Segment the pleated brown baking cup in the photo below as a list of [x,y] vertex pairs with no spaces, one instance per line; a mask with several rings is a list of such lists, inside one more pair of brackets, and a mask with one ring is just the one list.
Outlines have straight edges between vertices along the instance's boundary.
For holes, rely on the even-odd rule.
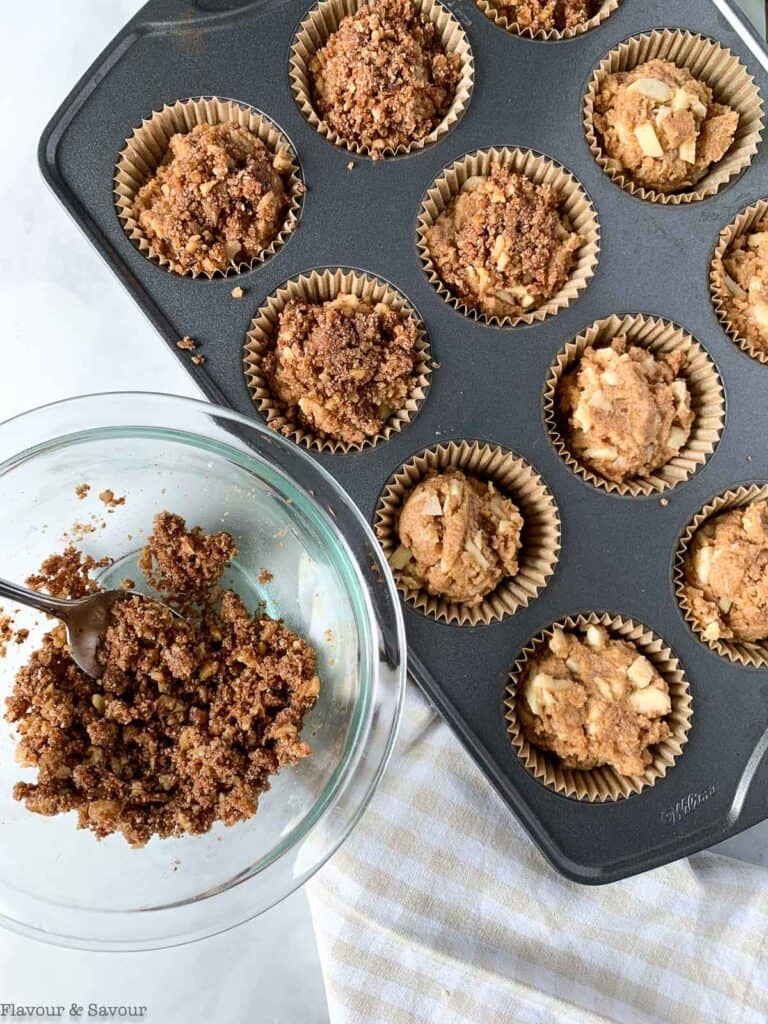
[[[561,165],[549,158],[532,150],[517,148],[492,148],[472,152],[457,160],[442,172],[427,191],[419,211],[417,226],[417,245],[424,269],[430,282],[443,299],[466,316],[495,326],[516,327],[542,321],[569,306],[583,290],[594,273],[600,251],[600,230],[596,209],[581,183]],[[571,230],[578,232],[583,241],[575,256],[575,263],[563,288],[547,302],[530,312],[516,316],[491,316],[474,307],[469,307],[444,284],[431,257],[426,239],[426,232],[446,209],[470,177],[487,176],[494,163],[499,163],[516,173],[523,174],[535,183],[551,185],[562,196],[561,211],[568,219]]]
[[739,236],[749,233],[757,222],[768,215],[768,200],[763,199],[743,210],[721,232],[715,249],[710,267],[710,292],[715,311],[729,337],[747,354],[762,363],[768,365],[768,346],[764,349],[759,348],[739,332],[730,319],[728,304],[731,293],[726,282],[723,260],[732,244]]
[[[724,424],[725,398],[720,375],[707,351],[683,329],[664,319],[637,314],[623,316],[613,315],[596,321],[563,348],[551,366],[545,384],[543,399],[544,416],[550,438],[557,452],[572,471],[589,483],[610,493],[635,497],[666,491],[688,479],[708,460],[719,442]],[[570,447],[567,428],[558,411],[558,390],[564,374],[573,368],[588,346],[599,348],[609,345],[612,338],[625,335],[631,343],[642,346],[657,354],[683,350],[688,358],[680,373],[688,385],[694,417],[689,440],[674,458],[647,477],[635,478],[620,482],[608,479],[581,461]]]
[[379,499],[374,518],[374,529],[388,561],[399,546],[398,525],[401,509],[408,495],[419,482],[433,473],[455,468],[482,481],[492,481],[499,491],[514,502],[524,520],[518,571],[514,577],[507,577],[476,606],[453,602],[406,585],[397,570],[393,570],[398,588],[408,603],[426,615],[438,621],[465,626],[487,624],[501,619],[528,605],[544,588],[555,570],[561,546],[561,528],[558,508],[547,486],[531,466],[520,456],[499,446],[476,441],[460,441],[437,445],[414,456],[399,468],[388,481]]
[[[343,454],[368,448],[388,439],[407,425],[417,413],[426,397],[432,372],[431,351],[424,326],[419,314],[402,293],[382,280],[364,273],[350,270],[335,269],[301,275],[288,281],[270,296],[251,322],[244,345],[244,368],[247,384],[254,404],[269,426],[309,449]],[[303,424],[291,418],[285,407],[273,394],[263,368],[263,356],[274,348],[280,315],[290,301],[298,301],[316,304],[332,300],[343,294],[353,295],[372,305],[382,302],[413,320],[417,327],[416,362],[411,389],[405,405],[391,414],[380,433],[358,444],[352,444],[310,430]]]
[[[664,777],[680,755],[687,739],[691,724],[692,704],[688,681],[680,663],[660,636],[637,621],[618,615],[596,612],[563,618],[535,636],[520,653],[510,674],[505,701],[507,729],[512,745],[526,769],[538,780],[557,793],[568,797],[591,802],[608,802],[628,797],[654,785],[659,779]],[[528,741],[518,715],[518,685],[529,660],[544,649],[556,628],[580,631],[591,625],[600,625],[606,628],[610,637],[632,643],[653,665],[668,685],[672,711],[665,717],[671,732],[670,736],[652,748],[653,759],[641,776],[625,776],[608,766],[585,770],[565,767],[556,755],[539,749]]]
[[[711,39],[682,30],[659,30],[632,37],[619,45],[604,57],[592,75],[584,99],[583,120],[586,137],[591,152],[599,165],[617,185],[638,198],[663,204],[676,205],[700,200],[715,194],[729,181],[748,167],[757,151],[763,128],[763,104],[757,85],[747,69],[731,51]],[[674,193],[663,193],[634,183],[620,164],[605,153],[594,123],[595,98],[608,75],[631,70],[639,65],[656,58],[666,60],[686,69],[696,78],[711,87],[716,102],[728,105],[739,113],[739,124],[730,150],[692,189]]]
[[522,25],[491,0],[474,0],[481,11],[496,24],[510,33],[539,41],[558,41],[570,39],[592,30],[604,22],[619,6],[621,0],[606,0],[600,7],[597,13],[581,24],[561,30],[553,29],[541,29],[534,31],[529,27]]
[[705,634],[705,628],[698,621],[685,594],[685,578],[684,567],[686,556],[697,530],[710,518],[754,502],[768,499],[768,484],[750,484],[726,491],[705,505],[688,523],[681,536],[676,553],[674,567],[674,583],[677,600],[686,622],[700,641],[721,656],[739,664],[749,667],[768,667],[768,640],[757,642],[748,642],[732,639],[710,639]]
[[[304,189],[298,157],[292,144],[279,128],[263,113],[244,104],[214,97],[202,97],[177,102],[152,113],[129,137],[119,155],[114,176],[114,196],[118,217],[127,235],[145,256],[170,272],[193,277],[227,276],[251,269],[271,256],[283,245],[298,223]],[[154,174],[167,154],[171,137],[175,134],[190,132],[197,124],[219,124],[233,121],[247,129],[263,141],[272,152],[284,151],[293,163],[286,183],[289,202],[282,228],[270,244],[257,257],[245,262],[233,263],[226,271],[196,272],[183,268],[158,252],[144,233],[133,214],[134,201],[140,189]]]
[[[338,28],[343,18],[354,13],[367,4],[370,0],[323,0],[307,12],[298,29],[291,48],[289,62],[289,77],[294,97],[307,122],[330,142],[358,155],[371,156],[371,148],[337,133],[318,113],[314,106],[312,80],[309,65],[312,58]],[[420,150],[440,140],[459,122],[468,106],[474,82],[474,59],[468,38],[463,28],[454,16],[436,0],[414,0],[415,7],[436,25],[441,44],[445,52],[458,54],[460,59],[460,74],[454,98],[444,118],[429,134],[407,146],[385,147],[377,151],[377,157],[393,157]]]

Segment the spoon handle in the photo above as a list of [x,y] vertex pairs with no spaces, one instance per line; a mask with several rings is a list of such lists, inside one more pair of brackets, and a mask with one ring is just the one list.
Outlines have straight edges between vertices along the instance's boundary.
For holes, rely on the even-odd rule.
[[66,621],[72,608],[72,602],[36,592],[18,585],[10,581],[0,578],[0,597],[31,607]]

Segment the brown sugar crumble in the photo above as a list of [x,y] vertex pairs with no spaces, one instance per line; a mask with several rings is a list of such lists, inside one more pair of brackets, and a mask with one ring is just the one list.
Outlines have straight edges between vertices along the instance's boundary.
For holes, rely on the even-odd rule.
[[768,215],[758,220],[750,230],[735,237],[728,247],[723,257],[716,260],[713,268],[716,281],[719,285],[729,323],[739,336],[747,341],[760,352],[768,353]]
[[398,530],[400,545],[389,557],[390,564],[406,586],[474,607],[506,577],[517,574],[523,519],[515,504],[497,490],[491,481],[481,481],[455,468],[427,477],[415,486],[406,499],[399,517]]
[[253,133],[235,122],[219,124],[197,124],[191,131],[171,136],[167,154],[155,173],[140,189],[134,202],[133,214],[152,248],[181,272],[208,273],[221,272],[260,256],[281,230],[286,215],[292,160],[284,150],[273,152]]
[[176,342],[176,347],[185,351],[195,351],[197,344],[193,339],[188,336],[185,336]]
[[[131,845],[142,846],[153,836],[167,837],[207,832],[217,820],[228,826],[253,816],[272,774],[312,753],[299,736],[304,717],[319,693],[314,650],[291,630],[262,612],[251,616],[235,592],[219,589],[221,574],[237,549],[228,533],[207,534],[198,528],[187,530],[183,519],[165,511],[157,516],[141,562],[149,577],[184,614],[182,619],[154,600],[128,595],[116,605],[99,654],[105,670],[98,682],[83,673],[70,658],[63,625],[53,627],[17,674],[5,717],[18,729],[18,762],[37,769],[37,782],[17,782],[13,795],[32,811],[46,816],[76,810],[79,827],[91,829],[99,838],[120,831]],[[39,589],[74,598],[97,588],[87,572],[97,563],[71,548],[63,555],[51,556],[34,579]]]
[[518,316],[534,310],[552,298],[565,284],[582,241],[561,209],[562,196],[549,185],[540,185],[496,162],[487,176],[471,176],[448,207],[425,232],[427,247],[437,273],[447,287],[461,302],[490,316]]
[[309,63],[313,103],[320,117],[343,139],[367,147],[375,159],[385,150],[407,147],[429,135],[446,116],[455,95],[460,73],[459,54],[444,52],[436,25],[409,0],[374,0],[344,18],[325,44],[314,54]]
[[684,560],[684,594],[688,601],[692,615],[706,640],[733,639],[746,642],[756,642],[768,639],[768,502],[763,500],[736,508],[704,521],[694,535]]
[[90,490],[90,484],[86,483],[82,483],[75,488],[75,494],[79,500],[84,500],[87,496]]
[[[343,294],[332,300],[317,304],[293,301],[281,312],[274,348],[265,354],[263,366],[273,396],[284,406],[287,420],[300,422],[310,429],[338,441],[356,445],[379,434],[392,414],[403,408],[414,386],[417,357],[418,329],[412,317],[400,313],[385,303],[370,304],[351,294]],[[293,428],[289,423],[283,430],[290,432]]]
[[526,737],[533,746],[553,753],[568,767],[585,770],[608,765],[621,775],[640,776],[653,759],[652,747],[670,735],[670,728],[665,718],[671,711],[671,699],[666,681],[634,644],[611,637],[603,627],[590,624],[582,634],[555,628],[547,648],[530,660],[522,676],[517,703],[518,714]]
[[728,106],[715,102],[710,87],[693,76],[688,69],[659,58],[642,64],[628,72],[620,72],[607,76],[595,99],[594,124],[606,154],[637,184],[665,193],[673,193],[694,187],[729,150],[738,127],[739,114]]
[[99,500],[109,508],[111,509],[122,506],[126,503],[126,496],[116,497],[111,489],[108,488],[99,493]]
[[196,354],[191,357],[191,362],[195,365],[202,365],[206,362],[206,358],[204,355]]
[[521,28],[528,29],[533,32],[556,30],[561,31],[568,28],[578,28],[599,12],[604,0],[491,0],[493,6],[506,15],[510,21],[514,21]]
[[262,568],[259,573],[257,578],[259,583],[263,585],[267,585],[274,579],[274,575],[267,568]]
[[607,346],[586,348],[574,367],[563,376],[557,391],[558,406],[564,429],[576,458],[605,478],[620,482],[631,478],[646,477],[675,457],[688,442],[694,418],[687,381],[681,374],[687,359],[686,353],[679,350],[666,353],[655,353],[646,347],[631,343],[626,336],[617,336]]

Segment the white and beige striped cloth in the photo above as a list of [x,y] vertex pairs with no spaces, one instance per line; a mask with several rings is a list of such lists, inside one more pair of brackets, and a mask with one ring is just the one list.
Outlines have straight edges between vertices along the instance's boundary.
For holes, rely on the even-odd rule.
[[447,729],[411,686],[398,747],[381,786],[353,835],[310,885],[309,894],[333,1024],[671,1024],[765,1024],[768,1019],[768,870],[707,853],[613,885],[593,888],[566,882],[547,864]]

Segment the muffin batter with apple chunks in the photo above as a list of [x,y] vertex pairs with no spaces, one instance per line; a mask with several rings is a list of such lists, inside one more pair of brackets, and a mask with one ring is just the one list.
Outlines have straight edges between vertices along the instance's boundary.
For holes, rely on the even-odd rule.
[[493,5],[521,28],[529,29],[533,32],[555,30],[561,31],[568,28],[578,28],[599,12],[603,0],[492,0]]
[[566,767],[585,770],[608,765],[621,775],[639,776],[652,761],[652,747],[670,735],[670,729],[665,717],[672,711],[668,685],[649,660],[631,643],[610,637],[605,627],[590,624],[582,634],[556,628],[546,648],[528,662],[521,680],[518,699],[518,713],[526,738],[534,747],[554,753]]
[[409,0],[374,0],[344,18],[323,47],[316,52],[309,62],[314,104],[318,113],[341,138],[368,148],[374,158],[380,157],[383,150],[409,146],[430,134],[446,116],[453,100],[460,76],[460,56],[443,50],[436,25]]
[[768,215],[756,222],[750,230],[735,237],[723,257],[715,266],[715,274],[720,280],[724,303],[730,324],[738,334],[758,350],[768,354]]
[[[382,302],[372,305],[351,294],[342,294],[332,300],[317,304],[291,301],[280,314],[275,347],[264,356],[263,367],[273,395],[283,404],[287,420],[301,422],[311,431],[348,444],[358,444],[379,434],[392,414],[403,408],[414,386],[417,360],[418,329],[413,318]],[[292,422],[282,429],[288,434],[294,429]]]
[[581,462],[605,478],[618,482],[637,477],[646,477],[672,459],[687,443],[694,417],[687,383],[680,373],[686,361],[685,352],[656,353],[642,346],[633,344],[624,336],[618,336],[606,347],[587,347],[574,367],[562,377],[558,390],[558,406],[573,454]]
[[748,642],[762,641],[768,638],[768,501],[762,500],[723,513],[705,521],[694,534],[684,561],[685,591],[692,613],[706,640],[733,639]]
[[515,504],[499,492],[491,481],[481,481],[455,468],[429,476],[416,485],[406,499],[400,514],[398,532],[401,545],[390,557],[390,563],[406,586],[474,607],[506,577],[517,573],[523,520]]
[[[205,833],[217,820],[228,826],[253,816],[272,774],[312,753],[300,736],[304,714],[314,705],[319,689],[314,650],[287,627],[260,611],[251,616],[235,592],[219,589],[221,575],[237,551],[230,534],[187,530],[181,517],[164,512],[157,516],[141,562],[186,616],[181,620],[158,602],[134,594],[116,604],[99,653],[105,671],[99,681],[85,674],[71,659],[63,625],[55,625],[17,674],[5,715],[18,732],[17,760],[25,767],[37,769],[37,781],[16,783],[13,793],[31,811],[48,816],[75,810],[79,825],[102,837],[119,831],[132,846],[143,846],[150,838]],[[28,584],[68,598],[98,589],[88,574],[94,562],[71,548],[64,559],[51,559]]]
[[286,216],[292,160],[284,150],[273,152],[256,135],[235,122],[220,124],[199,124],[186,133],[177,133],[171,137],[167,154],[155,173],[139,191],[134,202],[133,215],[153,249],[181,272],[205,273],[222,272],[260,256],[280,232]]
[[712,91],[706,83],[698,80],[685,68],[664,60],[655,59],[642,64],[628,72],[620,72],[607,76],[596,97],[594,123],[606,155],[619,164],[627,175],[637,184],[664,193],[677,192],[694,187],[730,149],[738,127],[739,115],[734,109],[714,101]]
[[552,298],[565,285],[581,240],[560,208],[561,196],[549,185],[541,185],[499,163],[493,163],[488,176],[471,176],[447,208],[425,232],[428,251],[438,274],[451,292],[467,306],[501,318],[531,312]]

